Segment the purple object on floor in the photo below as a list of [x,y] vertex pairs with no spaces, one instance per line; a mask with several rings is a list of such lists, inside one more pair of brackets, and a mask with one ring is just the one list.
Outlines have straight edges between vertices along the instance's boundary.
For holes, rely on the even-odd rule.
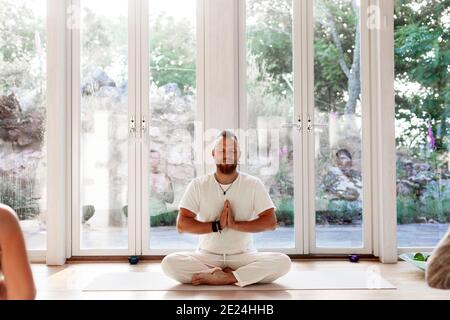
[[357,263],[359,260],[359,256],[357,255],[349,255],[349,258],[350,262]]

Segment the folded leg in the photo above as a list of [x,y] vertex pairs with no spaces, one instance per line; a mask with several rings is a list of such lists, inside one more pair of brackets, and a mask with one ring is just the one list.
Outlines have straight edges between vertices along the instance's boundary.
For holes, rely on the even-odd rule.
[[253,253],[240,255],[227,258],[227,266],[235,270],[233,273],[237,281],[236,285],[243,287],[257,283],[270,283],[283,276],[288,273],[291,267],[291,260],[286,254],[265,252],[263,253]]
[[161,263],[161,267],[164,273],[169,277],[181,283],[192,283],[192,279],[195,274],[202,273],[212,273],[217,270],[221,270],[221,261],[213,256],[196,252],[182,252],[171,254],[165,257]]

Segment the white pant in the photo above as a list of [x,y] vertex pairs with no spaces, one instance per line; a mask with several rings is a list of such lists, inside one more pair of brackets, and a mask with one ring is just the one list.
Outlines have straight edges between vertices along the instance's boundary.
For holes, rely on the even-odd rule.
[[169,277],[181,283],[191,283],[194,274],[202,272],[210,272],[218,267],[222,269],[228,267],[235,270],[233,273],[238,282],[235,284],[241,287],[257,283],[270,283],[288,273],[291,267],[291,260],[287,255],[280,253],[258,252],[254,252],[238,254],[214,254],[198,250],[194,252],[183,252],[171,254],[165,257],[161,264],[163,272]]

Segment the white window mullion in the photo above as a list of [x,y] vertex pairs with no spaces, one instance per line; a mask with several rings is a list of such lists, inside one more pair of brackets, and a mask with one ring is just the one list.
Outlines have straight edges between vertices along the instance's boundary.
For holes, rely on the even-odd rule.
[[374,180],[372,197],[375,247],[375,253],[383,263],[395,263],[397,259],[397,241],[396,228],[397,224],[396,197],[396,156],[395,131],[394,69],[394,0],[370,0],[369,4],[376,15],[372,18],[375,24],[370,30],[370,49],[371,55],[370,90],[372,143],[372,176]]
[[373,225],[372,202],[372,164],[371,127],[370,83],[370,35],[368,27],[368,0],[362,0],[360,5],[361,27],[361,90],[362,122],[362,170],[363,192],[363,243],[366,253],[373,253]]
[[302,151],[304,159],[303,174],[304,178],[304,216],[303,220],[304,226],[304,252],[308,254],[316,253],[316,234],[315,211],[315,179],[314,174],[315,158],[314,154],[315,144],[314,135],[307,131],[307,123],[308,117],[314,114],[314,67],[312,70],[308,67],[314,64],[314,0],[302,1],[302,9],[301,16],[302,20],[301,27],[302,51],[301,60],[301,76],[302,74],[301,100],[303,127],[302,133],[305,138],[302,147]]
[[81,22],[80,11],[80,0],[72,0],[70,9],[71,19],[71,25],[69,25],[71,33],[71,90],[72,146],[72,217],[72,252],[75,256],[80,249],[80,234],[81,230],[79,221],[80,221],[80,149],[80,105],[81,99],[79,87],[80,89],[80,29]]
[[139,24],[140,34],[140,44],[138,48],[140,64],[139,72],[140,82],[140,108],[141,120],[145,120],[146,128],[144,132],[141,121],[141,129],[142,135],[140,146],[140,153],[138,157],[139,162],[137,167],[140,171],[136,173],[139,178],[139,195],[138,199],[139,208],[137,212],[138,233],[136,235],[136,241],[138,245],[140,254],[149,255],[148,247],[150,235],[150,224],[148,195],[149,195],[149,167],[149,157],[151,145],[149,130],[150,126],[151,116],[149,92],[150,88],[149,59],[149,4],[148,0],[140,0],[140,20]]
[[[66,159],[67,163],[66,174],[66,187],[67,185],[66,194],[66,227],[65,231],[66,247],[66,258],[69,259],[72,255],[72,221],[73,195],[72,191],[73,185],[73,172],[72,168],[73,162],[72,156],[73,130],[72,128],[74,124],[73,119],[73,111],[72,104],[73,100],[72,83],[72,29],[66,24],[65,32],[66,34],[65,48],[66,56],[66,64],[65,68],[66,74],[66,110],[67,114],[66,121],[66,139],[67,143],[66,148]],[[68,20],[70,12],[73,8],[72,0],[65,0],[66,8],[65,16]]]
[[302,68],[301,72],[302,76],[302,112],[304,141],[302,150],[304,158],[303,172],[305,179],[303,179],[305,188],[304,195],[305,202],[304,207],[304,228],[305,232],[304,239],[304,247],[305,253],[316,253],[316,234],[315,211],[315,172],[314,168],[315,164],[315,144],[314,135],[308,132],[307,127],[307,123],[308,117],[314,115],[314,81],[315,77],[314,72],[314,0],[302,1],[302,37],[303,43],[301,64]]
[[128,164],[128,247],[130,255],[136,255],[137,214],[139,207],[138,203],[139,193],[138,183],[139,179],[137,173],[139,167],[138,158],[140,151],[140,111],[139,106],[140,100],[139,71],[139,53],[138,46],[140,42],[138,38],[139,32],[139,27],[138,23],[139,19],[139,0],[128,0],[129,9],[128,16],[128,58],[128,84],[129,88],[128,97],[128,105],[129,121],[134,119],[136,128],[134,134],[129,135]]
[[61,265],[65,263],[66,257],[66,239],[64,231],[66,227],[66,166],[66,78],[66,53],[65,49],[66,33],[66,5],[65,1],[53,0],[48,0],[47,25],[47,29],[52,31],[47,33],[48,48],[47,79],[48,90],[47,99],[48,105],[47,128],[47,135],[48,139],[47,146],[47,180],[48,205],[47,222],[47,264],[54,265]]

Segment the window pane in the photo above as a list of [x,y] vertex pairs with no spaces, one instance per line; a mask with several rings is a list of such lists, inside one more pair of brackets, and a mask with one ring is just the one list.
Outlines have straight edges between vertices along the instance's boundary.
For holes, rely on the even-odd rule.
[[277,210],[278,228],[273,232],[268,232],[255,235],[255,244],[262,248],[295,248],[294,221],[294,182],[293,135],[299,133],[293,128],[284,128],[283,124],[293,123],[294,119],[293,96],[293,60],[292,17],[293,11],[292,0],[246,0],[246,34],[247,66],[247,146],[246,164],[247,172],[261,179],[269,192]]
[[362,235],[363,206],[362,199],[363,192],[362,173],[362,129],[361,84],[360,76],[361,72],[360,54],[361,50],[360,33],[360,8],[359,1],[349,0],[315,0],[314,5],[315,29],[314,41],[315,53],[314,67],[315,77],[315,112],[313,121],[315,140],[315,169],[316,243],[317,247],[351,248],[363,246]]
[[150,112],[151,116],[150,127],[150,152],[148,156],[150,175],[148,200],[151,226],[149,244],[152,249],[170,249],[177,248],[193,249],[197,244],[197,237],[192,235],[180,235],[175,228],[178,204],[189,182],[197,176],[194,160],[193,142],[194,138],[194,122],[196,118],[196,60],[197,56],[196,25],[196,0],[149,0],[150,18]]
[[81,0],[81,7],[81,112],[80,157],[81,188],[80,192],[81,238],[81,249],[127,249],[128,242],[128,118],[128,1],[116,0]]
[[396,124],[397,162],[397,201],[398,245],[402,247],[434,247],[444,235],[449,227],[450,217],[450,66],[449,45],[450,17],[449,2],[445,0],[414,1],[410,0],[396,0],[395,5],[395,60]]
[[27,1],[23,0],[0,0],[0,203],[8,205],[17,212],[26,241],[27,249],[32,250],[46,250],[46,218],[47,214],[46,161],[46,60],[47,56],[46,35],[46,0]]

